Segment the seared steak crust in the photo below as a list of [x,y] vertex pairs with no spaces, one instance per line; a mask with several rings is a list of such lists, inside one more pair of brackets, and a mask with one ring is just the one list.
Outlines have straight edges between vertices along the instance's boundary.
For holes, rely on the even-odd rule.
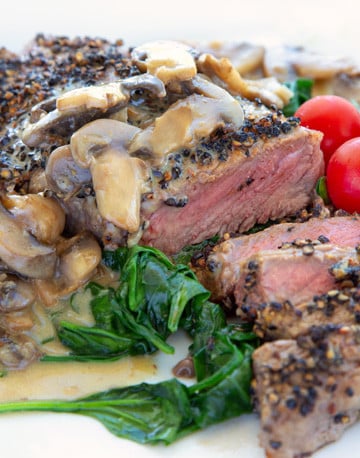
[[360,286],[339,289],[335,288],[321,295],[316,295],[310,300],[294,306],[290,301],[264,303],[257,308],[254,326],[254,331],[262,340],[292,339],[310,332],[313,326],[332,324],[337,325],[351,326],[360,324]]
[[330,325],[326,326],[313,327],[309,335],[299,337],[295,340],[280,340],[262,345],[253,354],[253,365],[255,377],[254,390],[257,408],[260,414],[261,424],[260,442],[265,449],[267,458],[298,458],[308,456],[324,445],[339,438],[345,429],[358,419],[360,407],[360,383],[360,330],[359,326],[348,327],[339,325]]

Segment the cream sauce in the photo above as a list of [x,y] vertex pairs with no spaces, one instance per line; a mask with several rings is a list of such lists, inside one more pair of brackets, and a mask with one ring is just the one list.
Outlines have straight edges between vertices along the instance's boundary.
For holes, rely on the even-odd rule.
[[0,379],[0,402],[33,399],[69,399],[89,395],[106,389],[136,384],[144,380],[148,380],[157,373],[157,367],[152,356],[140,356],[138,357],[124,358],[115,362],[98,362],[94,363],[62,362],[37,362],[22,370],[9,371],[7,375]]

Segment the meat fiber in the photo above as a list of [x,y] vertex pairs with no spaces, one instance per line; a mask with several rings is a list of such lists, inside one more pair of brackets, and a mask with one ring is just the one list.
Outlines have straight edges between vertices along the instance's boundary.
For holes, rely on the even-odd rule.
[[299,458],[308,456],[324,445],[338,439],[346,429],[358,419],[360,408],[360,348],[359,344],[360,332],[359,326],[350,327],[330,325],[313,328],[308,336],[302,336],[295,340],[280,340],[262,345],[253,353],[254,384],[255,402],[260,415],[261,422],[260,443],[265,448],[266,458]]
[[[310,241],[318,241],[328,243],[338,247],[348,247],[353,248],[360,243],[360,218],[356,216],[336,216],[329,218],[314,218],[302,223],[287,223],[277,224],[259,232],[230,239],[218,245],[208,257],[206,267],[197,271],[198,277],[207,288],[212,292],[214,300],[220,301],[235,296],[236,307],[241,307],[246,291],[245,287],[247,270],[251,259],[269,250],[278,250],[282,260],[286,260],[286,250],[279,249],[286,244],[304,245],[306,251]],[[290,301],[295,289],[302,290],[305,282],[304,275],[308,273],[304,270],[299,276],[290,274],[290,270],[277,274],[276,263],[272,274],[277,280],[277,284],[283,279],[281,300],[284,300],[287,294]],[[309,264],[318,258],[308,258]],[[298,256],[301,261],[306,260]],[[292,267],[296,268],[297,262]]]

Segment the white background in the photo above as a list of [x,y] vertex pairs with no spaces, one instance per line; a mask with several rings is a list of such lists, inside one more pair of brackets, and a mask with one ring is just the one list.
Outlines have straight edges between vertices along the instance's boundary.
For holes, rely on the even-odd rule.
[[247,39],[263,43],[285,41],[294,44],[310,44],[314,47],[337,54],[355,54],[360,41],[359,20],[359,7],[355,0],[247,0],[180,0],[174,1],[152,0],[64,0],[57,1],[40,0],[2,0],[1,5],[0,45],[5,46],[15,51],[20,51],[24,43],[29,40],[38,32],[57,34],[102,36],[111,39],[122,38],[130,45],[158,38],[171,39],[229,39],[241,41]]

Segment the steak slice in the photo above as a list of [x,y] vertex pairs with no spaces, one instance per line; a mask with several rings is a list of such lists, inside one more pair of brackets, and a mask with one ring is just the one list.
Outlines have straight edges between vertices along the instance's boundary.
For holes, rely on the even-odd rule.
[[230,148],[227,136],[208,143],[207,148],[211,155],[220,148],[220,157],[210,163],[201,164],[201,160],[191,165],[191,157],[181,168],[181,176],[176,180],[171,180],[166,189],[157,191],[154,197],[162,202],[154,211],[148,211],[143,206],[143,216],[148,222],[148,226],[141,239],[141,243],[159,248],[168,254],[174,254],[186,245],[198,243],[217,234],[222,235],[227,232],[244,232],[258,223],[263,223],[293,214],[311,202],[316,181],[323,172],[322,154],[319,148],[320,133],[297,127],[290,132],[269,138],[263,135],[249,148],[244,148],[245,142],[241,143],[236,139],[246,136],[246,123],[242,131],[231,137]]
[[360,326],[347,327],[330,325],[321,327],[314,327],[309,335],[300,337],[295,340],[280,340],[262,345],[253,354],[255,405],[260,414],[261,423],[260,442],[265,449],[267,458],[298,458],[308,456],[324,445],[338,439],[346,428],[358,420],[360,407]]
[[[235,291],[240,299],[239,308],[242,304],[242,300],[246,291],[242,290],[245,285],[245,273],[250,261],[255,255],[264,253],[269,250],[276,250],[281,251],[283,257],[286,250],[279,250],[285,244],[294,242],[307,245],[309,241],[329,242],[338,247],[348,247],[353,248],[360,243],[360,216],[338,216],[327,218],[313,218],[303,223],[284,223],[273,225],[262,231],[249,235],[245,235],[230,239],[218,245],[208,257],[206,267],[202,269],[197,269],[197,275],[201,282],[212,292],[213,300],[222,301],[229,297],[233,298]],[[292,290],[296,289],[296,281],[303,282],[303,278],[292,277],[285,273],[283,288],[291,286]],[[273,272],[274,278],[277,272]]]
[[263,304],[258,307],[253,330],[261,339],[265,340],[292,339],[310,332],[313,326],[324,325],[329,324],[349,326],[360,324],[360,288],[358,286],[341,289],[333,289],[324,294],[314,296],[311,300],[307,301],[295,306],[288,301],[281,303],[276,302]]
[[286,248],[260,251],[252,257],[244,267],[243,275],[235,287],[234,294],[235,301],[238,307],[237,314],[244,313],[248,318],[255,317],[258,307],[268,303],[277,304],[287,302],[294,306],[310,300],[315,296],[323,294],[337,287],[337,280],[331,272],[331,267],[336,263],[349,259],[348,263],[359,265],[358,251],[354,248],[342,247],[326,244],[302,241],[284,245]]

